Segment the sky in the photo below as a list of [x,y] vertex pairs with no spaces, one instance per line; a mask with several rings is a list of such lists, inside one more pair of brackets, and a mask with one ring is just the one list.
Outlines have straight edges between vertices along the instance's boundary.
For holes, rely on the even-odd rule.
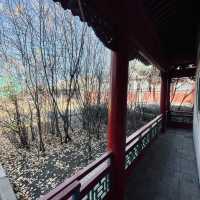
[[16,93],[20,92],[22,88],[21,89],[21,85],[16,81],[18,80],[13,80],[13,78],[9,77],[7,77],[3,76],[5,77],[0,76],[0,98],[1,96],[5,96],[7,95],[4,91],[4,86],[8,85],[10,81],[11,83],[12,81],[13,87],[14,85],[14,90]]

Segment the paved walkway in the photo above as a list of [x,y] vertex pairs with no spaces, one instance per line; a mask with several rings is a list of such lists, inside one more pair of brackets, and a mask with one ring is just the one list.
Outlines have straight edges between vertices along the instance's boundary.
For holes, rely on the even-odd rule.
[[132,175],[129,177],[128,182],[126,194],[126,200],[200,200],[200,185],[198,181],[196,163],[193,144],[192,131],[183,130],[177,129],[169,129],[166,134],[162,135],[157,139],[146,153],[144,158],[136,167],[133,171]]

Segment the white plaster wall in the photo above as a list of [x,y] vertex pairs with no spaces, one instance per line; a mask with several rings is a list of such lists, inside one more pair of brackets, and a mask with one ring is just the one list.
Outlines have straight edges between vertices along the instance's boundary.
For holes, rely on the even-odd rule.
[[200,77],[200,46],[199,44],[199,49],[197,59],[198,57],[198,67],[196,75],[196,87],[195,94],[196,92],[194,106],[194,111],[193,128],[193,136],[195,149],[197,164],[198,169],[199,181],[200,183],[200,111],[198,111],[197,100],[198,102],[198,93],[200,93],[200,87],[198,92],[198,84]]

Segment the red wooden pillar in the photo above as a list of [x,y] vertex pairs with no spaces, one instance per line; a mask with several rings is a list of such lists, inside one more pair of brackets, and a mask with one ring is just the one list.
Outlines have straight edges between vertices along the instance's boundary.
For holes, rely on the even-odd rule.
[[126,131],[126,121],[127,99],[127,94],[128,72],[128,58],[126,53],[122,52],[112,52],[111,73],[111,95],[109,113],[108,141],[108,149],[113,152],[114,157],[113,157],[112,190],[112,200],[124,200],[125,182],[125,153]]
[[171,77],[168,77],[167,80],[167,97],[166,102],[167,100],[166,104],[168,104],[166,106],[168,107],[165,109],[168,109],[166,110],[170,112],[170,108],[171,104],[170,100],[170,96],[171,82]]
[[161,132],[165,132],[166,128],[166,116],[167,100],[167,77],[165,73],[161,73],[161,91],[160,96],[161,94],[160,99],[160,111],[162,115],[163,113],[162,127]]
[[166,110],[168,111],[166,117],[166,121],[167,119],[166,123],[168,124],[168,122],[170,119],[170,111],[171,107],[170,109],[171,105],[170,99],[171,89],[171,77],[168,77],[167,80],[167,88],[166,103]]

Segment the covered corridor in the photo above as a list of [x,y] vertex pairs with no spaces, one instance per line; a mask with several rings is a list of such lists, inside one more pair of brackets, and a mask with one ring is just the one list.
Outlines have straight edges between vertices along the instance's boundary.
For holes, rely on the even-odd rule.
[[128,176],[126,191],[126,200],[130,200],[134,199],[141,200],[149,200],[147,199],[156,200],[200,200],[200,188],[198,182],[198,178],[197,171],[192,134],[192,130],[180,129],[168,129],[166,133],[159,136],[154,142],[147,150],[144,157],[137,164],[129,177]]

